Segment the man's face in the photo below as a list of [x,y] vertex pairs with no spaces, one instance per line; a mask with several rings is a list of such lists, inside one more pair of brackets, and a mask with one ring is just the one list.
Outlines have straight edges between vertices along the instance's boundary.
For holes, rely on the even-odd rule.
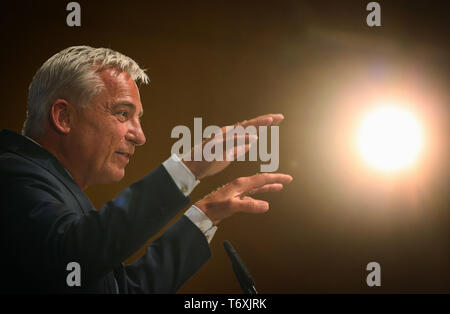
[[88,185],[118,181],[124,177],[125,168],[134,152],[136,146],[144,144],[146,140],[140,125],[140,121],[143,111],[138,89],[135,83],[128,73],[110,69],[100,71],[100,76],[104,83],[105,88],[99,95],[95,96],[87,106],[79,107],[74,107],[74,112],[69,141],[70,149],[74,155],[78,180],[86,188]]

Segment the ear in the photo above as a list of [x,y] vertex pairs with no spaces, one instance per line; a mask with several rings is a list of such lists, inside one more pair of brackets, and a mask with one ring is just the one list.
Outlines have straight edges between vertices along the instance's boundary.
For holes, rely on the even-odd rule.
[[70,132],[71,124],[71,117],[72,111],[71,104],[67,101],[63,99],[56,99],[51,106],[50,114],[51,123],[58,133],[67,134]]

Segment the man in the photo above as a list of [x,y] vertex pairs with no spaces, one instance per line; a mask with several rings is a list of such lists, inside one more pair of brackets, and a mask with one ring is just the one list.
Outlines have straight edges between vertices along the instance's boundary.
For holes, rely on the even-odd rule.
[[[143,145],[146,140],[140,124],[143,110],[136,82],[148,83],[148,77],[132,59],[109,49],[81,46],[65,49],[46,61],[36,74],[30,86],[27,119],[24,125],[23,136],[7,130],[0,132],[1,216],[1,292],[64,293],[175,293],[187,279],[195,273],[210,256],[209,243],[220,221],[238,212],[261,213],[268,211],[268,202],[254,200],[250,195],[261,192],[278,191],[293,178],[282,174],[263,174],[237,179],[198,201],[159,238],[148,247],[145,255],[134,263],[126,266],[122,263],[168,223],[180,210],[190,203],[189,194],[202,178],[216,174],[229,165],[230,161],[182,161],[175,154],[147,176],[125,189],[118,198],[105,204],[99,211],[95,210],[83,191],[91,185],[118,181],[123,178],[125,169],[137,146]],[[266,115],[244,122],[242,126],[279,124],[284,117],[280,115]],[[80,285],[71,286],[67,278],[69,272],[67,266],[74,262],[80,266]],[[248,138],[244,149],[249,149]]]

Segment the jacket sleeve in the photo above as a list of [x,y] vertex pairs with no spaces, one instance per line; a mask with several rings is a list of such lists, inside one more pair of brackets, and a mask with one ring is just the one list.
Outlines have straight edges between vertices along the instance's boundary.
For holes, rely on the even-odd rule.
[[133,263],[126,266],[122,265],[114,271],[119,287],[120,293],[174,293],[209,259],[211,255],[208,242],[198,227],[193,224],[184,214],[162,234],[163,235],[153,242],[147,247],[145,255]]
[[50,283],[55,287],[66,286],[66,267],[69,262],[76,262],[81,265],[82,285],[88,285],[99,280],[142,246],[151,237],[157,233],[182,209],[190,202],[179,190],[162,165],[141,180],[125,189],[116,200],[108,202],[98,211],[90,210],[85,214],[77,208],[69,191],[65,190],[64,185],[55,183],[55,178],[39,167],[31,168],[28,163],[14,162],[6,167],[1,166],[4,177],[2,183],[2,215],[3,239],[8,255],[21,269],[25,269],[32,276]]

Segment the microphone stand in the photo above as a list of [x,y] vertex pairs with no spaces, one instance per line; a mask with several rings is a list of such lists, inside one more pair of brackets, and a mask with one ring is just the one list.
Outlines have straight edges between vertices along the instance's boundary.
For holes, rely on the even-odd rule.
[[239,256],[235,250],[232,246],[229,241],[224,241],[223,245],[227,254],[231,261],[233,270],[244,294],[258,294],[255,287],[254,281],[252,277]]

